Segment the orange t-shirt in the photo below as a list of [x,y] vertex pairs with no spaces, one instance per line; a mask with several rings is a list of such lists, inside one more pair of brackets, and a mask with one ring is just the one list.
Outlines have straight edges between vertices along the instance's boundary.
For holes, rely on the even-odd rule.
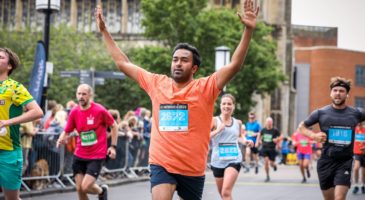
[[216,77],[216,72],[209,76],[191,81],[188,85],[181,89],[175,87],[173,79],[165,75],[154,74],[141,69],[138,73],[138,82],[141,88],[144,89],[151,98],[153,110],[152,115],[153,121],[151,133],[151,140],[149,152],[149,163],[159,165],[165,168],[169,172],[189,176],[201,176],[205,174],[209,141],[210,127],[213,114],[215,100],[221,91],[217,88]]

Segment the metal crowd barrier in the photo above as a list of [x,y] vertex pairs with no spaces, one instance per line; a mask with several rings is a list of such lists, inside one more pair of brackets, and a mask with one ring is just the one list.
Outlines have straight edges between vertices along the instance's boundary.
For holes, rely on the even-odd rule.
[[[75,183],[73,179],[72,166],[73,153],[68,151],[63,144],[59,149],[55,147],[59,135],[52,132],[39,132],[33,137],[32,148],[29,153],[28,159],[29,163],[28,167],[24,171],[22,179],[22,185],[25,191],[40,190],[53,187],[65,188],[70,185],[74,187]],[[149,138],[145,138],[141,140],[135,139],[130,139],[125,136],[118,136],[117,153],[116,159],[107,159],[103,167],[99,178],[104,178],[104,174],[112,174],[113,179],[119,178],[136,178],[141,176],[145,176],[149,174],[148,160]]]
[[[128,178],[133,178],[138,177],[147,173],[149,173],[148,158],[149,138],[140,139],[136,138],[130,139],[125,136],[118,136],[118,144],[117,155],[122,155],[113,160],[109,159],[103,168],[102,172],[107,173],[122,173],[122,175]],[[125,158],[121,160],[120,158]]]
[[56,148],[56,142],[58,138],[59,134],[52,132],[38,132],[33,138],[32,143],[32,147],[30,151],[29,150],[28,161],[29,163],[27,169],[25,169],[22,179],[22,186],[28,191],[34,189],[38,190],[46,188],[54,179],[62,188],[66,187],[60,179],[61,171],[64,165],[64,146],[59,149]]

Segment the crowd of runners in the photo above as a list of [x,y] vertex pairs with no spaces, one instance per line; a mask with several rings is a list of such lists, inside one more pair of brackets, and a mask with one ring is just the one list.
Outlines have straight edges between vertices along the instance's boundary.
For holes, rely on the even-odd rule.
[[[255,120],[255,113],[249,113],[247,124],[233,117],[235,106],[235,97],[230,94],[223,94],[220,99],[220,114],[213,117],[214,105],[225,86],[243,66],[253,32],[256,26],[256,19],[260,9],[249,0],[245,0],[242,14],[238,12],[238,19],[244,26],[241,39],[234,52],[230,62],[209,76],[195,79],[194,75],[199,71],[201,60],[199,52],[194,46],[186,43],[178,43],[172,52],[171,69],[171,76],[152,73],[131,62],[126,55],[117,45],[108,31],[103,16],[102,8],[98,6],[95,11],[96,22],[107,49],[119,70],[135,82],[148,94],[152,103],[151,138],[149,150],[150,188],[152,200],[171,200],[176,192],[180,199],[190,200],[201,199],[204,187],[208,153],[211,148],[210,167],[215,178],[218,192],[222,199],[232,199],[232,191],[242,165],[247,173],[251,165],[257,175],[260,170],[259,156],[263,157],[263,168],[266,174],[265,183],[270,181],[270,166],[275,172],[278,168],[276,157],[279,149],[283,158],[280,163],[286,164],[286,156],[295,149],[303,184],[311,177],[310,168],[313,145],[321,152],[316,164],[320,187],[324,199],[345,199],[352,182],[351,176],[354,171],[353,193],[365,192],[364,170],[365,136],[364,125],[359,125],[365,118],[364,109],[350,107],[346,103],[351,87],[351,82],[345,78],[335,77],[331,80],[329,90],[332,101],[326,106],[315,110],[301,123],[291,138],[286,137],[274,126],[272,118],[266,117],[263,127]],[[56,147],[67,143],[72,132],[77,132],[77,139],[72,166],[77,192],[79,199],[88,199],[88,194],[98,195],[98,199],[108,199],[108,186],[95,184],[103,164],[107,158],[116,159],[118,126],[111,113],[102,105],[92,101],[93,91],[89,85],[80,84],[75,91],[78,104],[71,110],[63,131],[57,141]],[[42,117],[43,113],[24,86],[8,77],[18,67],[19,60],[14,52],[5,48],[0,48],[0,79],[1,83],[0,98],[0,129],[0,183],[6,200],[19,199],[19,189],[21,185],[22,165],[22,151],[19,135],[19,124],[35,120]],[[362,186],[359,180],[359,171],[362,167]],[[111,135],[110,144],[107,143],[107,132]],[[22,113],[23,106],[27,112]]]

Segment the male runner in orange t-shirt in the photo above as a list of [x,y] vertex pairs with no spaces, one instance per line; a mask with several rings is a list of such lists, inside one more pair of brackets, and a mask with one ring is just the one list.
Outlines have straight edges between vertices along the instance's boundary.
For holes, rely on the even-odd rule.
[[201,199],[203,191],[211,121],[213,114],[214,103],[220,92],[240,69],[244,61],[252,34],[256,26],[256,19],[259,9],[254,7],[251,0],[247,0],[244,4],[244,15],[238,14],[240,21],[246,27],[239,44],[232,57],[232,61],[210,76],[194,80],[194,75],[198,70],[201,60],[197,49],[189,44],[183,43],[178,44],[173,51],[173,56],[171,64],[171,78],[165,75],[153,74],[130,62],[127,56],[120,50],[107,30],[102,14],[102,8],[98,6],[95,13],[99,29],[107,46],[108,50],[119,69],[129,77],[139,83],[151,98],[153,109],[153,123],[151,133],[150,156],[149,160],[151,172],[152,199],[172,199],[175,189],[181,199]]

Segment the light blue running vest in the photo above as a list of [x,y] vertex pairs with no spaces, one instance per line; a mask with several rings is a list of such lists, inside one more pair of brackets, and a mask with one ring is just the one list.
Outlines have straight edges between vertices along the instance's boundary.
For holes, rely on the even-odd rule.
[[[241,151],[238,144],[238,139],[240,136],[240,126],[237,119],[232,117],[233,123],[231,126],[226,126],[222,131],[211,138],[211,146],[212,150],[211,161],[211,166],[218,168],[225,168],[231,163],[238,163],[242,162],[242,156]],[[216,123],[216,127],[219,127],[222,122],[220,117],[213,117]]]

